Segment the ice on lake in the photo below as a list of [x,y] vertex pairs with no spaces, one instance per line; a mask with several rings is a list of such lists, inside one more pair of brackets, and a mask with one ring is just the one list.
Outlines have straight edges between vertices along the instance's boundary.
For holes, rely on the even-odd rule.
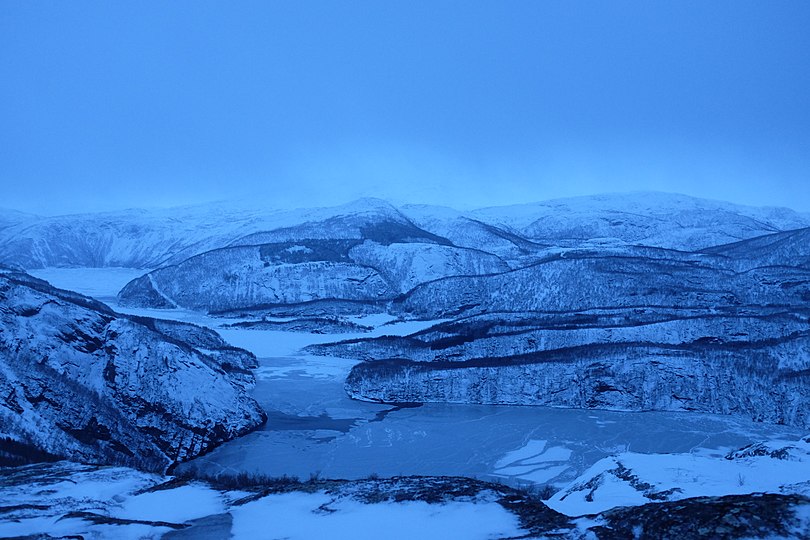
[[506,406],[431,404],[405,408],[349,400],[343,389],[343,380],[353,361],[342,359],[301,356],[262,359],[254,395],[271,416],[265,428],[229,443],[181,467],[213,475],[252,472],[273,476],[292,475],[307,479],[310,475],[354,479],[376,474],[383,476],[408,475],[458,475],[504,480],[513,483],[564,483],[573,479],[595,462],[616,452],[720,454],[759,440],[777,437],[800,438],[801,430],[756,423],[733,417],[685,413],[645,412],[641,413]]

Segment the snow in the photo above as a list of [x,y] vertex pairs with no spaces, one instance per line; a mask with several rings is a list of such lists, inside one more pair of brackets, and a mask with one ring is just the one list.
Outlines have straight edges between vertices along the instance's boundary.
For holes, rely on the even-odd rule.
[[[294,492],[261,496],[252,502],[242,503],[238,500],[248,494],[242,491],[219,492],[201,483],[195,482],[168,489],[144,492],[145,488],[155,487],[169,479],[124,468],[88,467],[66,462],[29,468],[22,477],[6,483],[0,495],[0,506],[6,509],[0,516],[0,537],[48,535],[93,538],[159,538],[172,529],[157,522],[182,525],[197,519],[231,513],[233,521],[223,520],[233,539],[274,538],[303,539],[324,538],[360,540],[367,539],[486,539],[519,536],[525,533],[520,527],[518,518],[495,502],[496,495],[485,491],[472,498],[453,499],[440,505],[418,501],[365,503],[339,492]],[[104,518],[145,521],[145,523],[95,525],[89,520],[63,517],[72,512],[89,512]],[[190,529],[192,536],[198,531]]]
[[148,270],[141,269],[113,267],[101,268],[60,268],[50,267],[48,268],[28,270],[29,274],[40,279],[47,281],[56,287],[81,293],[103,301],[115,298],[118,292],[130,281],[145,274]]
[[[735,457],[731,459],[692,454],[657,454],[623,453],[600,460],[548,501],[548,505],[558,511],[573,516],[597,513],[613,507],[642,504],[661,499],[674,500],[694,497],[767,492],[772,493],[793,493],[810,494],[810,442],[796,441],[782,444],[793,449],[788,459],[780,459],[768,456]],[[629,473],[617,474],[618,467],[624,467]],[[635,478],[630,481],[628,474]]]
[[[444,321],[443,320],[425,321],[389,321],[388,317],[374,318],[359,318],[359,324],[370,325],[380,320],[386,321],[370,332],[362,333],[322,334],[237,328],[216,328],[222,337],[232,345],[246,349],[252,352],[258,357],[271,357],[292,356],[298,354],[301,348],[314,344],[327,343],[335,341],[384,336],[401,336],[413,333]],[[188,317],[190,312],[170,310],[162,318],[174,316]],[[198,315],[190,317],[197,320],[199,324],[205,324],[207,317]],[[313,360],[318,363],[323,360]],[[132,311],[125,308],[124,311]]]
[[524,535],[517,518],[495,503],[476,503],[452,502],[438,505],[417,501],[394,503],[367,504],[345,499],[335,502],[324,493],[291,493],[271,496],[231,509],[234,518],[232,531],[234,540],[268,537],[295,540],[299,539],[328,538],[335,540],[376,540],[383,537],[388,540],[437,539],[456,539],[481,540]]
[[[25,474],[33,479],[20,485],[6,478],[0,494],[0,507],[10,509],[0,517],[0,538],[46,534],[54,536],[75,536],[80,534],[90,538],[158,538],[170,530],[164,527],[152,527],[148,525],[133,525],[124,527],[117,525],[95,525],[78,518],[65,519],[60,516],[72,511],[92,512],[104,516],[114,514],[137,493],[158,483],[162,477],[121,467],[106,467],[98,468],[66,462],[61,462],[51,465],[31,467]],[[170,505],[164,505],[163,510],[170,513]],[[13,477],[13,468],[8,474]],[[42,505],[48,508],[38,510]]]
[[522,447],[509,452],[495,462],[493,475],[503,477],[510,477],[515,479],[538,484],[547,483],[571,468],[568,463],[573,453],[571,449],[560,446],[547,447],[547,440],[530,440]]
[[139,494],[128,499],[123,503],[120,511],[115,512],[115,517],[134,520],[151,521],[160,521],[180,523],[214,514],[225,512],[226,508],[222,495],[218,492],[201,485],[187,485],[172,489],[150,492]]
[[171,530],[166,527],[155,527],[143,524],[117,525],[92,525],[80,519],[72,518],[47,517],[41,518],[22,519],[18,521],[6,521],[0,520],[0,538],[25,537],[43,535],[50,535],[47,537],[75,537],[79,535],[91,538],[113,538],[123,540],[145,540],[158,539]]
[[546,447],[547,441],[543,440],[529,440],[523,447],[508,453],[496,462],[495,466],[499,468],[542,454]]
[[303,355],[290,358],[279,358],[280,362],[263,363],[254,372],[256,378],[261,380],[280,379],[286,379],[301,376],[328,380],[345,379],[351,369],[358,361],[336,357],[321,357],[309,355]]

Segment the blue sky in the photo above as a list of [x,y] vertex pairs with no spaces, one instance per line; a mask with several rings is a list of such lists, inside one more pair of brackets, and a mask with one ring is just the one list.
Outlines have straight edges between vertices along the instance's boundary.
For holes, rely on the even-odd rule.
[[511,203],[609,191],[664,190],[751,204],[782,205],[810,209],[810,3],[782,1],[524,1],[461,2],[415,1],[329,2],[56,2],[8,1],[0,3],[0,173],[4,207],[46,213],[181,204],[231,198],[259,197],[278,207],[338,203],[363,196],[464,207]]

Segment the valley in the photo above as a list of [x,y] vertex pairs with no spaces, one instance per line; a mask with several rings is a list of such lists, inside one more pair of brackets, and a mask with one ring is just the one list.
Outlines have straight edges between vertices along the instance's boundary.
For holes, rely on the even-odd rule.
[[[113,242],[82,234],[93,218],[59,219],[59,229],[77,227],[77,234],[60,239],[62,267],[18,257],[19,243],[1,241],[15,226],[0,231],[0,254],[9,266],[4,270],[6,387],[3,453],[9,465],[69,460],[128,467],[156,474],[154,482],[198,482],[225,497],[218,510],[234,520],[243,507],[222,486],[246,482],[265,497],[276,479],[290,479],[292,492],[331,493],[334,479],[357,496],[395,477],[412,486],[440,484],[451,491],[467,482],[482,482],[481,491],[515,490],[528,501],[514,508],[492,498],[509,514],[495,535],[555,533],[567,538],[611,537],[596,526],[624,506],[639,520],[646,504],[722,504],[757,505],[752,493],[771,493],[790,508],[802,508],[810,491],[808,432],[810,425],[810,266],[809,217],[786,210],[753,209],[659,194],[643,194],[620,201],[609,197],[462,213],[430,207],[396,207],[372,199],[330,209],[290,212],[259,219],[249,212],[221,229],[210,226],[204,243],[166,242],[163,219],[134,213],[141,225]],[[210,516],[128,521],[126,527],[147,526],[170,538],[199,518],[238,537],[242,526]],[[116,247],[138,241],[146,268],[120,266]],[[560,512],[531,526],[521,512],[536,506]],[[54,253],[49,233],[37,237],[37,254]],[[676,215],[681,227],[668,235],[661,212]],[[214,210],[187,208],[189,224]],[[104,519],[124,519],[115,507],[104,507]],[[34,236],[53,219],[25,227]],[[87,409],[85,394],[104,404]],[[82,514],[78,527],[100,521]],[[597,522],[573,523],[596,513]],[[70,512],[86,512],[78,501]]]

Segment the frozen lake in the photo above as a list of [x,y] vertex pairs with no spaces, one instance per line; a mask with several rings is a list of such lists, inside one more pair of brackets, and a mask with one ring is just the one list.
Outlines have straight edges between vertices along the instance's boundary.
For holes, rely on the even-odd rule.
[[799,438],[803,431],[751,422],[731,417],[682,413],[635,413],[538,408],[534,407],[427,404],[409,409],[350,400],[343,390],[343,380],[352,362],[338,359],[301,356],[262,359],[254,395],[269,414],[268,424],[261,430],[224,445],[209,454],[181,467],[196,469],[209,474],[232,474],[247,470],[275,476],[286,474],[306,478],[315,473],[323,477],[358,478],[370,475],[459,475],[501,479],[510,483],[562,483],[575,477],[596,461],[624,449],[644,453],[692,452],[700,455],[721,454],[755,441],[775,437]]
[[[265,427],[180,467],[210,474],[233,474],[245,471],[277,476],[286,475],[355,478],[377,475],[459,475],[501,479],[510,483],[566,483],[601,458],[625,450],[643,453],[693,453],[697,455],[720,455],[755,441],[771,438],[798,439],[805,433],[798,429],[756,423],[733,417],[683,413],[634,413],[528,407],[433,404],[404,408],[350,400],[343,390],[343,382],[354,361],[348,359],[313,357],[296,352],[307,344],[353,337],[254,330],[219,328],[224,321],[184,310],[129,310],[113,304],[118,288],[143,272],[127,269],[48,269],[31,273],[56,285],[95,296],[121,311],[194,322],[216,328],[230,343],[253,351],[260,359],[254,396],[270,416]],[[411,333],[427,323],[383,324],[391,318],[380,316],[361,320],[378,328],[371,335]]]

